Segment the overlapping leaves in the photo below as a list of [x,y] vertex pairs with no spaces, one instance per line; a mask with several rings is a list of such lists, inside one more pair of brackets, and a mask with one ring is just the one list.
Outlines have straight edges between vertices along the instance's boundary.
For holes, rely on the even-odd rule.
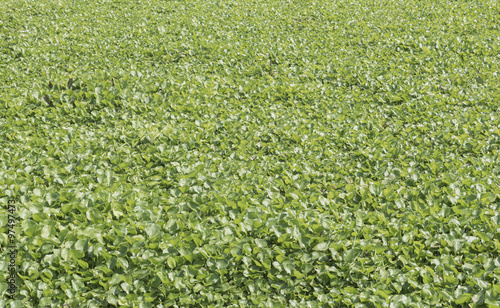
[[[101,306],[304,307],[352,306],[357,307],[497,306],[500,300],[498,235],[500,186],[498,160],[500,125],[498,114],[498,9],[492,1],[316,1],[151,1],[137,3],[122,1],[6,1],[0,13],[0,124],[1,204],[14,197],[18,198],[18,293],[15,301],[0,300],[2,306]],[[7,220],[2,218],[2,245],[7,244]],[[9,257],[2,254],[0,267],[6,271]],[[5,278],[0,290],[5,295]]]

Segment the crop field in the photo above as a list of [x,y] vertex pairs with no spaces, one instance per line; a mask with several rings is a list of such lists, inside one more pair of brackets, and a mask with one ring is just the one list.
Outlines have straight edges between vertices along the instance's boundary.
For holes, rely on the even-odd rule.
[[132,0],[1,0],[0,7],[0,307],[500,307],[500,3],[495,0],[308,0]]

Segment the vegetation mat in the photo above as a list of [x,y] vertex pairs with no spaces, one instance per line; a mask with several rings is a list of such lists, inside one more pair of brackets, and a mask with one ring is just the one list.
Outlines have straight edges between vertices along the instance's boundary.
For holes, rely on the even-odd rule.
[[500,307],[500,163],[500,79],[500,8],[497,1],[368,0],[364,1],[236,0],[137,1],[3,0],[0,5],[0,150],[1,256],[0,307],[495,307]]

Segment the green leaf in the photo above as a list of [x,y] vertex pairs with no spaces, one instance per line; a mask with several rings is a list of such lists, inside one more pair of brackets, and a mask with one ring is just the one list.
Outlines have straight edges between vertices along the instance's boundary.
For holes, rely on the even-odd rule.
[[153,239],[159,236],[161,229],[159,225],[154,223],[150,223],[145,229],[146,232],[149,237]]
[[87,269],[89,267],[88,263],[82,260],[77,259],[76,262],[77,260],[77,262],[82,268]]
[[176,262],[174,258],[170,257],[167,258],[167,263],[169,267],[173,269],[174,268],[176,267]]
[[304,275],[298,271],[296,270],[294,270],[293,273],[293,275],[299,279],[301,279],[306,275]]
[[463,294],[462,294],[455,299],[455,303],[460,305],[461,304],[467,303],[471,301],[472,296],[473,295],[469,293],[465,293]]
[[75,249],[80,251],[87,252],[88,248],[88,239],[80,239],[82,240],[78,240],[75,245]]
[[345,188],[347,192],[351,192],[355,191],[355,186],[351,184],[347,184],[345,187]]
[[318,251],[324,251],[328,249],[329,247],[329,243],[323,242],[319,243],[313,248],[313,250]]
[[10,302],[10,308],[20,308],[24,307],[24,305],[22,301],[20,300],[14,300]]

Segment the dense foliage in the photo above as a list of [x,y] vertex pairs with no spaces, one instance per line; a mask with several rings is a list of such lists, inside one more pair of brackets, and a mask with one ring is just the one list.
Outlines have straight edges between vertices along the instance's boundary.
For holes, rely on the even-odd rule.
[[0,241],[7,246],[7,202],[17,200],[17,293],[14,301],[6,296],[9,256],[6,249],[0,255],[2,307],[110,307],[343,307],[500,307],[500,79],[500,8],[497,1],[367,0],[288,0],[149,0],[137,1],[3,0],[0,4],[0,201],[2,208]]

